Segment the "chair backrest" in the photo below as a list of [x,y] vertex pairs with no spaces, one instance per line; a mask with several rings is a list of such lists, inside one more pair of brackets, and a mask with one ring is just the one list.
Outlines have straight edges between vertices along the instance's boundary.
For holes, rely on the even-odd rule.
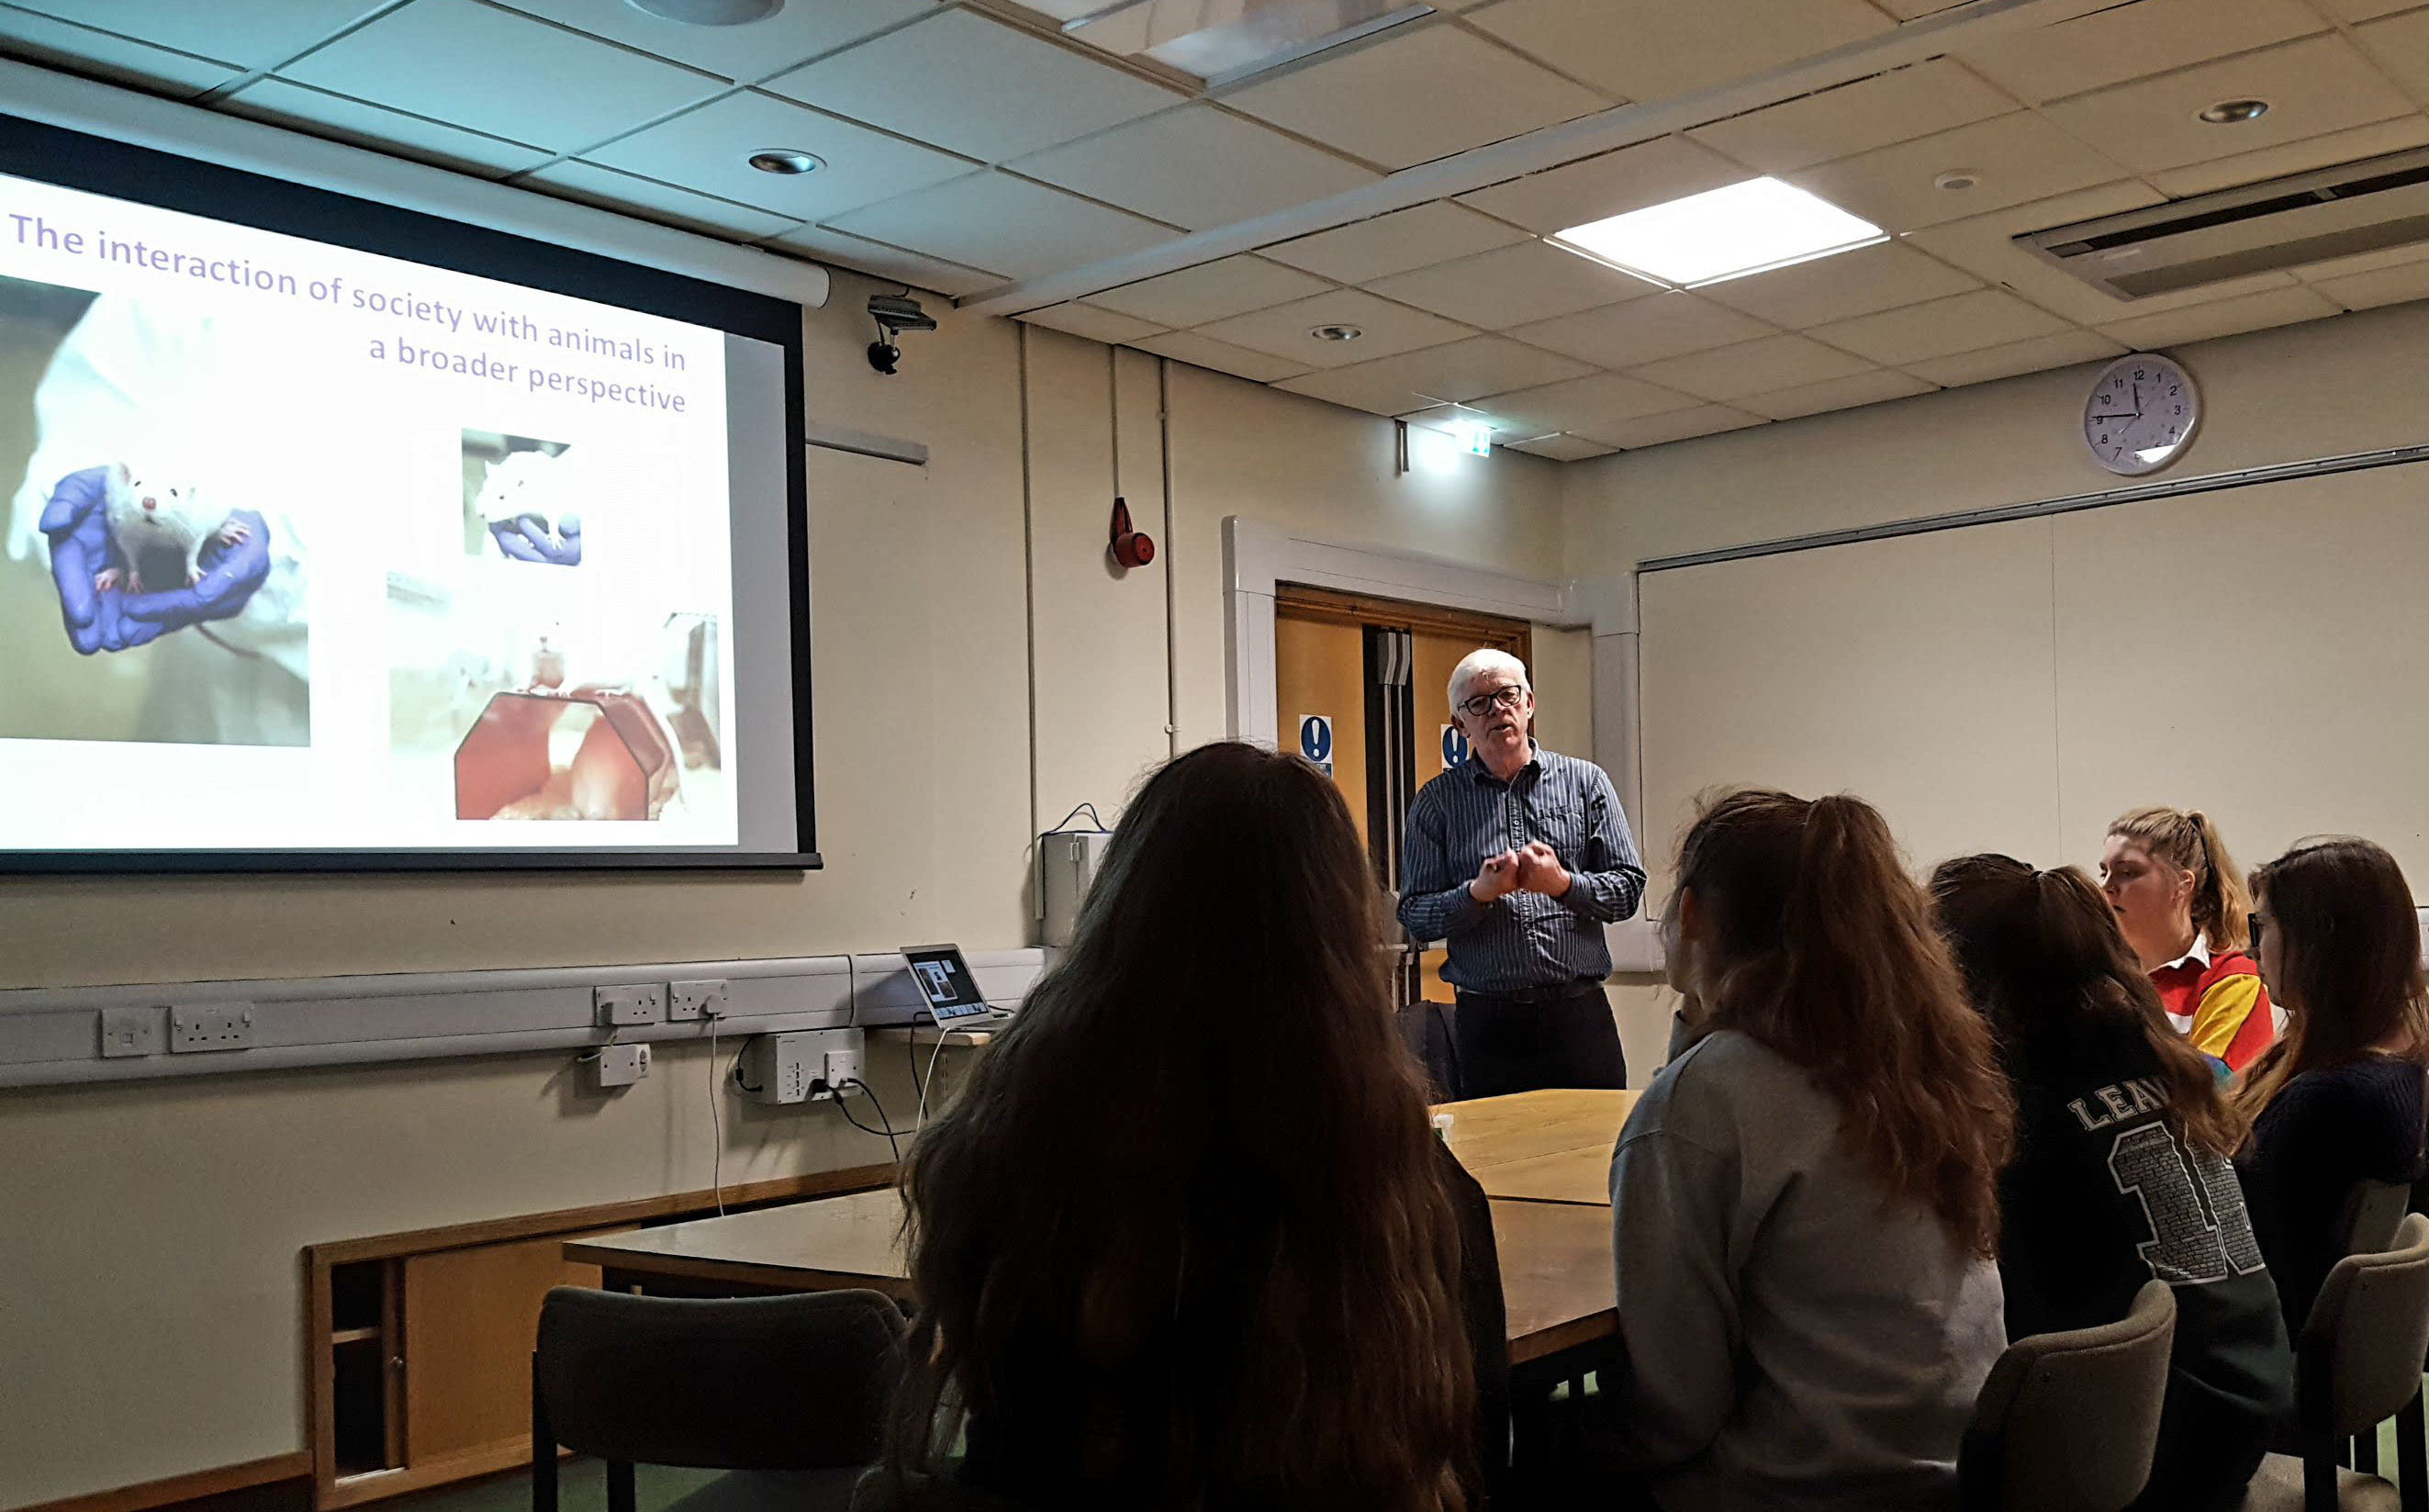
[[2421,1360],[2429,1351],[2429,1218],[2412,1214],[2402,1221],[2391,1248],[2377,1253],[2348,1255],[2330,1271],[2305,1321],[2298,1346],[2301,1409],[2306,1426],[2343,1437],[2365,1432],[2398,1412],[2421,1387]]
[[2365,1180],[2354,1184],[2340,1210],[2343,1254],[2370,1254],[2393,1250],[2399,1226],[2411,1205],[2412,1188],[2408,1185]]
[[816,1470],[867,1465],[878,1458],[896,1352],[906,1324],[893,1301],[875,1291],[849,1290],[737,1299],[676,1299],[563,1287],[550,1290],[541,1306],[534,1361],[535,1408],[557,1444],[608,1460],[707,1469]]
[[2117,1512],[2138,1498],[2149,1475],[2164,1403],[2175,1318],[2173,1292],[2156,1279],[2141,1287],[2126,1318],[2113,1324],[2019,1338],[2004,1351],[1982,1387],[1960,1454],[1959,1470],[1967,1512]]

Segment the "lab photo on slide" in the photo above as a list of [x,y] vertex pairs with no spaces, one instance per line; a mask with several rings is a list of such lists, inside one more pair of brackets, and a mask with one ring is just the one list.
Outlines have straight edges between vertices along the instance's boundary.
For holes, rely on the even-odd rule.
[[437,581],[391,572],[388,580],[390,800],[404,814],[470,821],[657,821],[721,811],[730,801],[722,755],[718,621],[712,616],[667,610],[601,613],[584,596],[532,591],[533,574],[497,569],[464,581]]
[[311,741],[306,545],[290,419],[278,400],[276,338],[180,304],[0,277],[0,476],[8,479],[7,527],[0,579],[0,739],[305,747]]
[[582,561],[584,499],[600,491],[583,487],[582,479],[590,467],[589,448],[537,439],[467,429],[462,435],[464,539],[466,553],[480,557],[563,567],[578,566]]

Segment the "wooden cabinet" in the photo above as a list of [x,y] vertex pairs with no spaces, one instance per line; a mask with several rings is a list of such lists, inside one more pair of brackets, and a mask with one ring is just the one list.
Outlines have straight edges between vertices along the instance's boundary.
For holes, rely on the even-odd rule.
[[[553,1286],[599,1286],[599,1267],[566,1261],[566,1241],[710,1214],[718,1208],[714,1193],[697,1192],[313,1246],[305,1252],[308,1411],[317,1509],[348,1507],[525,1464],[530,1458],[530,1360],[540,1302]],[[881,1187],[892,1182],[892,1167],[876,1165],[728,1188],[723,1206],[733,1210]]]

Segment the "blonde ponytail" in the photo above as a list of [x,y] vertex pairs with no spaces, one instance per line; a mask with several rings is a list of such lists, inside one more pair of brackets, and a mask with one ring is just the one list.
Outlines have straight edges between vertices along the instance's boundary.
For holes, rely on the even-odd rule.
[[2251,894],[2242,874],[2224,845],[2216,826],[2204,812],[2152,806],[2133,809],[2109,824],[2107,833],[2134,841],[2161,861],[2190,872],[2195,876],[2190,909],[2193,925],[2215,953],[2248,949]]

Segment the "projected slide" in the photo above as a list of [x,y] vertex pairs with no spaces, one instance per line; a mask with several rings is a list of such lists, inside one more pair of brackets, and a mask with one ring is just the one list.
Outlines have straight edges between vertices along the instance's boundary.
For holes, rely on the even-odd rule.
[[[0,177],[0,469],[7,530],[0,574],[0,852],[715,848],[749,843],[737,786],[759,751],[735,739],[737,657],[785,672],[790,608],[781,590],[736,623],[736,557],[784,552],[783,441],[729,425],[730,361],[754,343],[715,328],[19,178]],[[758,447],[750,500],[735,493],[736,448]]]

